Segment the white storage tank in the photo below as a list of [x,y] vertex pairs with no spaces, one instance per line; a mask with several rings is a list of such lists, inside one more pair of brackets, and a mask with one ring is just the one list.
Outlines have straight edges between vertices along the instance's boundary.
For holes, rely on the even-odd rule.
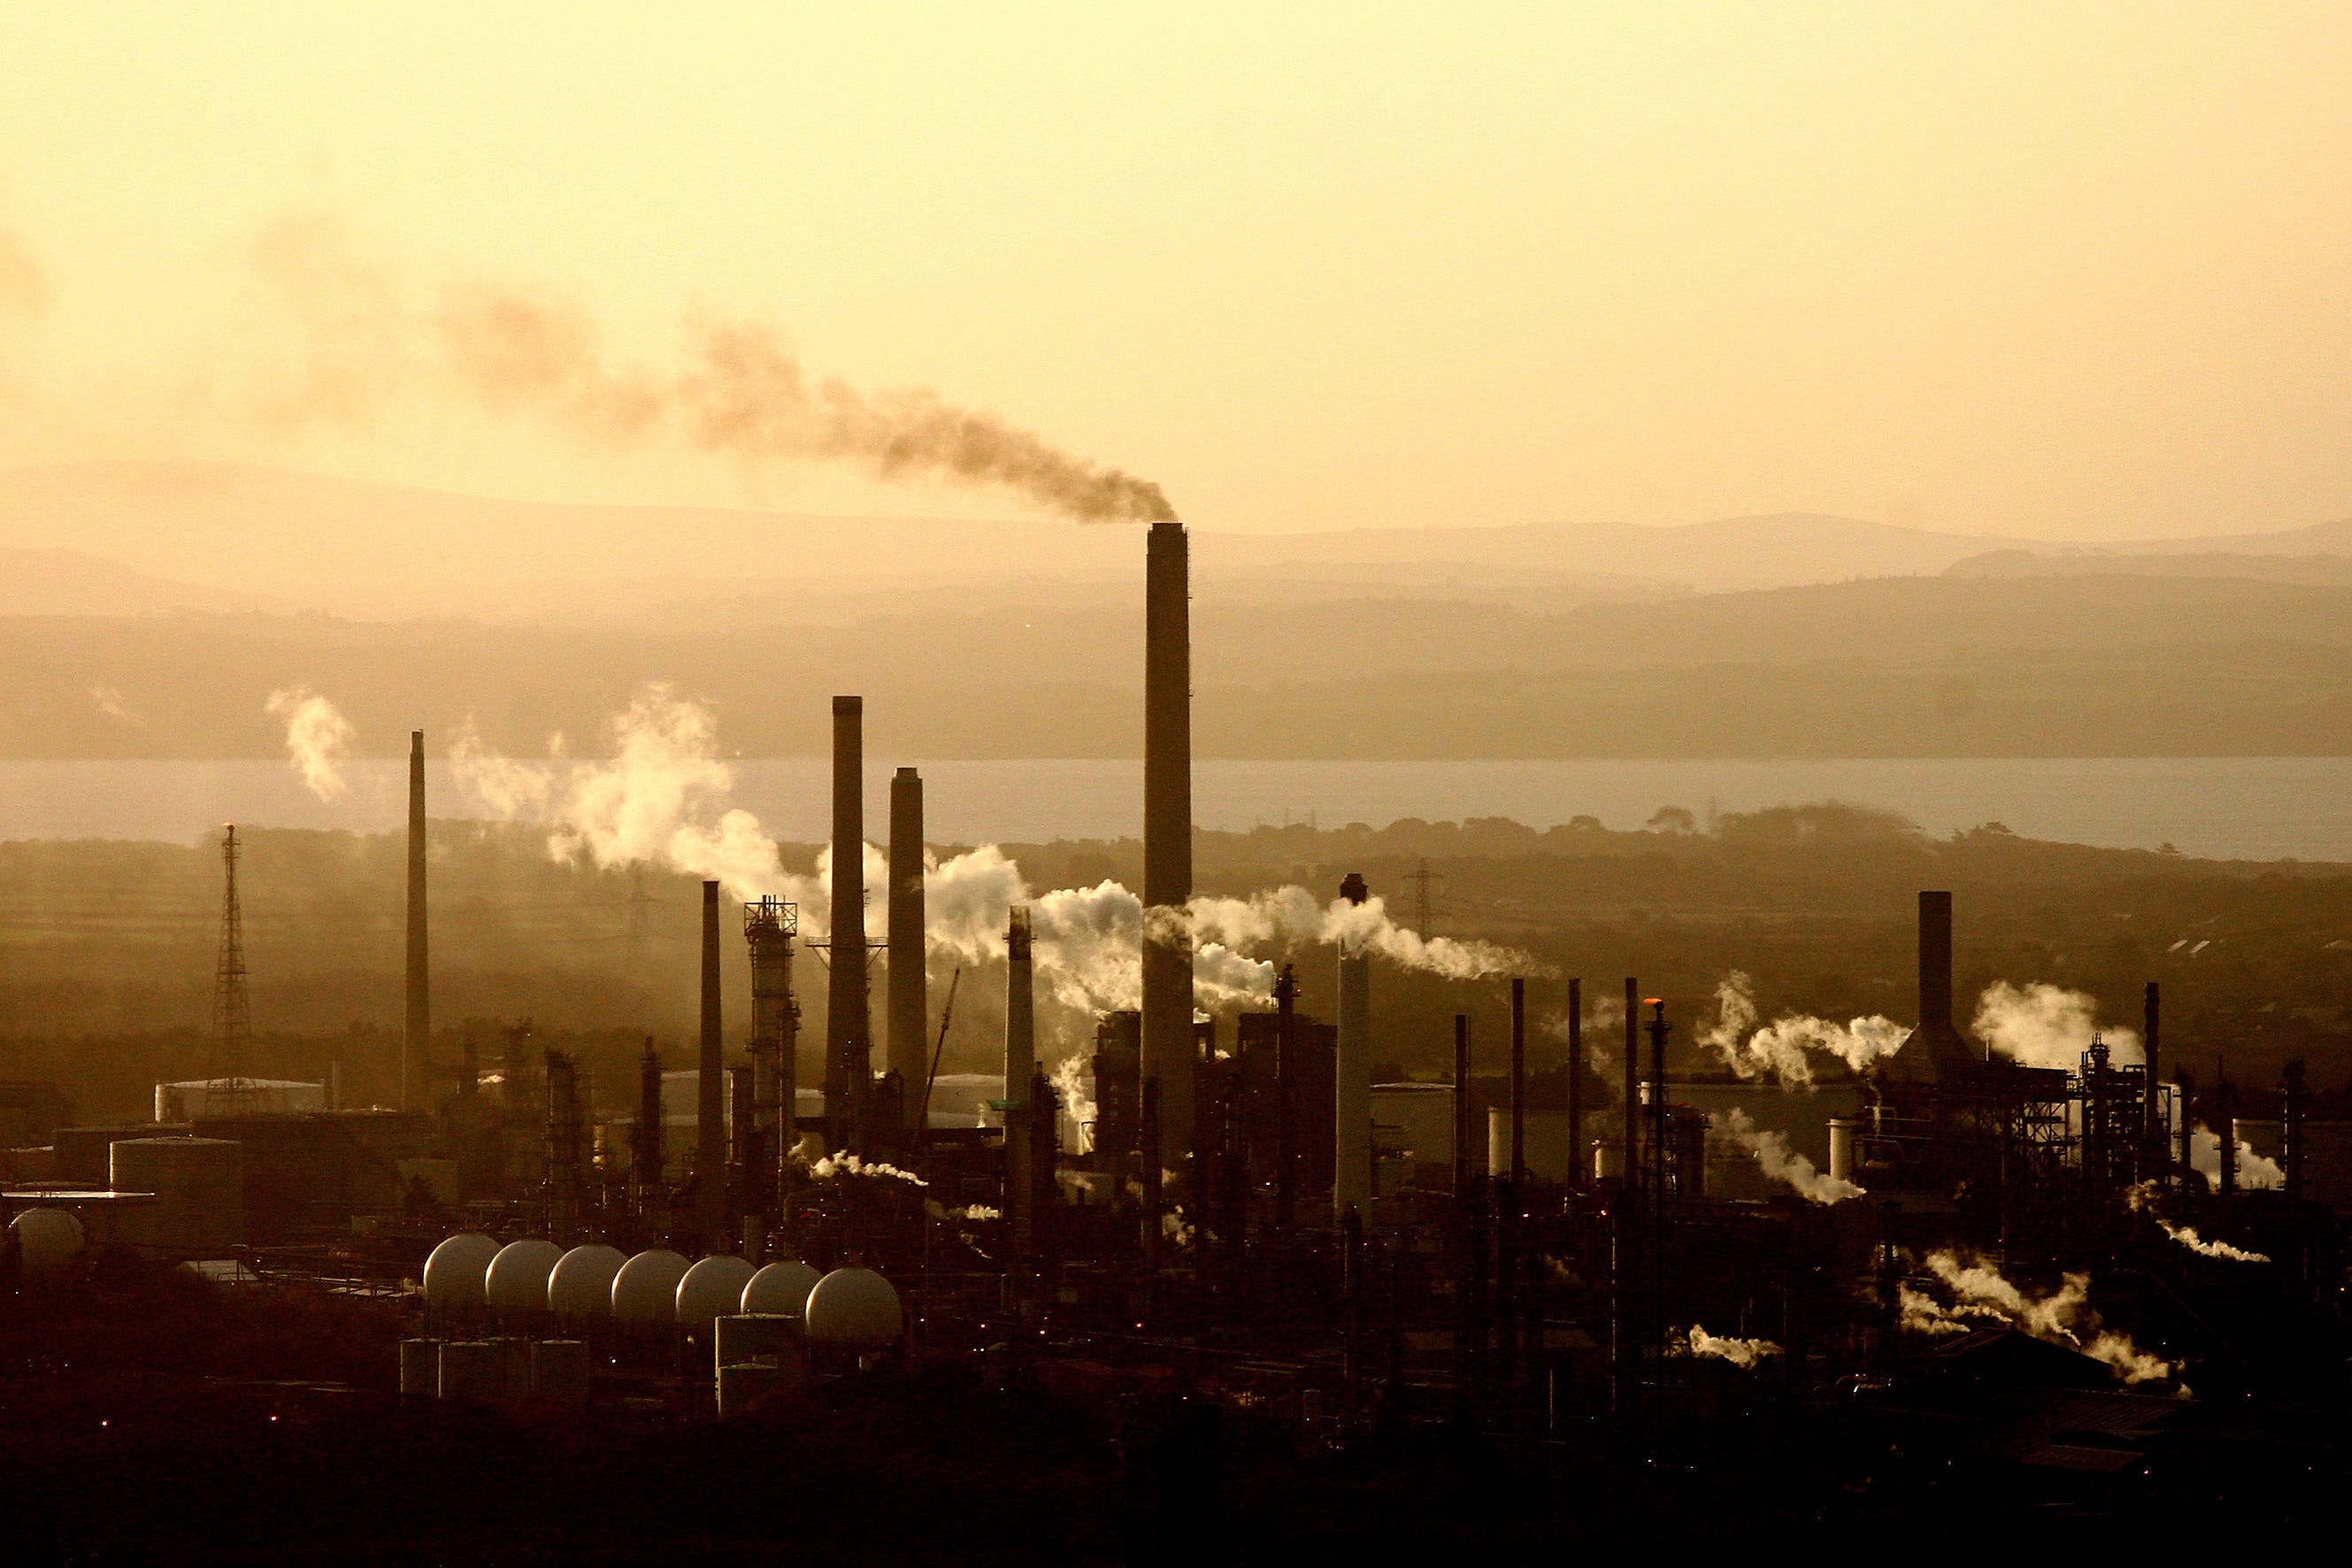
[[462,1233],[446,1237],[432,1250],[424,1268],[423,1283],[427,1308],[444,1310],[478,1310],[485,1305],[488,1270],[501,1248],[493,1238],[482,1233]]
[[612,1314],[621,1323],[645,1328],[676,1323],[677,1287],[690,1267],[688,1259],[665,1248],[642,1252],[627,1259],[614,1278],[612,1287]]
[[58,1208],[36,1207],[20,1212],[9,1222],[9,1230],[18,1247],[22,1285],[28,1291],[55,1290],[66,1282],[87,1246],[82,1223],[73,1215]]
[[548,1311],[550,1278],[565,1253],[553,1243],[540,1237],[515,1241],[499,1249],[488,1267],[485,1281],[485,1300],[491,1311],[505,1315],[520,1315]]
[[114,1141],[109,1148],[110,1184],[113,1191],[153,1194],[156,1202],[142,1219],[148,1244],[164,1251],[217,1255],[238,1247],[244,1239],[242,1145],[236,1142],[182,1136]]
[[810,1293],[823,1278],[817,1270],[803,1261],[789,1260],[769,1263],[759,1269],[745,1285],[739,1302],[739,1311],[744,1315],[803,1318]]
[[681,1278],[676,1289],[675,1320],[690,1332],[706,1333],[717,1317],[738,1312],[744,1289],[755,1273],[751,1265],[740,1257],[709,1256],[696,1262]]
[[805,1320],[807,1336],[815,1342],[875,1352],[897,1342],[904,1323],[898,1292],[879,1273],[862,1268],[844,1268],[824,1275],[808,1295]]
[[564,1253],[551,1273],[548,1284],[548,1309],[559,1316],[576,1319],[598,1319],[610,1317],[613,1308],[612,1289],[616,1276],[627,1261],[625,1255],[610,1246],[593,1244],[574,1247]]

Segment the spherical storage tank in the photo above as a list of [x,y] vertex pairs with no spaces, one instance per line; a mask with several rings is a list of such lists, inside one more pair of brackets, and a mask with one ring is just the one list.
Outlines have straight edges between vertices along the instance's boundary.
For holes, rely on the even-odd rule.
[[478,1308],[485,1304],[487,1273],[501,1247],[491,1237],[479,1233],[461,1233],[444,1239],[428,1257],[424,1269],[424,1288],[427,1306],[435,1308]]
[[811,1291],[806,1304],[805,1331],[811,1341],[866,1350],[885,1348],[898,1341],[903,1322],[898,1291],[879,1274],[863,1268],[845,1268],[825,1274]]
[[740,1257],[709,1256],[695,1263],[681,1279],[676,1290],[675,1315],[679,1325],[698,1332],[708,1331],[716,1317],[736,1313],[745,1288],[755,1273],[751,1265]]
[[627,1261],[625,1255],[610,1246],[586,1244],[565,1252],[551,1270],[546,1286],[548,1309],[560,1316],[573,1318],[602,1318],[611,1316],[613,1305],[612,1289],[615,1278]]
[[79,1219],[62,1209],[36,1207],[25,1210],[11,1219],[8,1229],[18,1246],[22,1282],[27,1289],[50,1289],[62,1281],[85,1247],[85,1237]]
[[550,1277],[564,1255],[562,1248],[545,1239],[530,1238],[511,1242],[499,1251],[488,1268],[485,1283],[485,1299],[491,1310],[503,1314],[523,1314],[548,1310]]
[[686,1258],[663,1248],[642,1252],[627,1259],[614,1279],[612,1288],[613,1317],[624,1323],[643,1326],[671,1324],[676,1321],[677,1287],[690,1267]]
[[764,1264],[745,1284],[740,1301],[740,1312],[750,1315],[772,1315],[803,1318],[810,1293],[822,1279],[818,1271],[803,1261],[793,1260]]

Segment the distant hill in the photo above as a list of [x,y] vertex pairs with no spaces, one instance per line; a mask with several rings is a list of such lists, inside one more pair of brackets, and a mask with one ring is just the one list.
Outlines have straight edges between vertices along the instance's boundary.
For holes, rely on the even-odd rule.
[[0,616],[129,616],[185,611],[219,613],[286,607],[267,596],[173,580],[141,573],[81,550],[20,548],[0,545]]
[[[509,621],[751,627],[856,618],[885,606],[952,607],[980,592],[1047,605],[1102,602],[1139,587],[1141,540],[1133,527],[926,517],[838,518],[730,509],[578,505],[495,500],[221,462],[83,463],[0,470],[0,541],[22,548],[78,551],[175,585],[164,607],[228,608],[269,604],[367,619],[459,615]],[[1873,577],[1934,575],[1995,552],[2116,560],[2228,552],[2245,556],[2352,555],[2352,521],[2242,537],[2151,541],[2114,551],[2065,549],[1991,534],[1938,531],[1793,511],[1668,527],[1613,523],[1353,530],[1265,534],[1194,531],[1195,586],[1205,600],[1300,603],[1420,598],[1543,610],[1612,600],[1652,603],[1681,594],[1769,589]],[[0,604],[0,612],[104,613],[102,598]]]
[[[1203,756],[1517,757],[1643,755],[2352,754],[2352,588],[2210,577],[1899,577],[1636,604],[1591,603],[1552,615],[1446,601],[1195,604],[1195,728]],[[876,746],[914,757],[1134,756],[1139,747],[1140,607],[1125,595],[1108,607],[1006,607],[991,601],[815,626],[727,629],[520,626],[457,620],[365,624],[315,616],[0,618],[0,757],[199,757],[279,755],[282,726],[262,710],[268,692],[293,682],[316,687],[350,714],[362,752],[395,753],[416,725],[446,736],[469,721],[503,750],[537,752],[560,730],[576,754],[604,748],[610,721],[642,682],[665,679],[716,706],[724,747],[746,754],[814,753],[824,746],[830,693],[862,691]]]
[[2273,583],[2320,585],[2352,585],[2352,554],[2305,554],[2207,552],[2133,554],[2085,553],[2046,554],[2021,550],[2004,550],[1968,558],[1946,569],[1947,576],[2008,579],[2041,577],[2142,576],[2236,579]]

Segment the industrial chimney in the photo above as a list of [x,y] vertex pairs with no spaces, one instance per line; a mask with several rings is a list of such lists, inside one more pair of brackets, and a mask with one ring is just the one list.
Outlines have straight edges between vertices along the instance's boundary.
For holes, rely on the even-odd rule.
[[890,834],[888,845],[887,1066],[900,1079],[908,1126],[919,1129],[925,1121],[920,1087],[926,1079],[928,1060],[926,1036],[927,973],[923,799],[922,781],[916,768],[899,767],[892,778],[890,792]]
[[424,731],[413,731],[409,766],[408,861],[404,1021],[400,1068],[399,1103],[404,1110],[415,1109],[415,1086],[429,1058],[430,1041],[428,934],[426,907],[426,832]]
[[702,885],[699,1054],[698,1058],[696,1162],[697,1210],[707,1244],[715,1239],[724,1221],[728,1142],[725,1117],[719,913],[719,882],[707,879]]
[[1147,552],[1144,872],[1141,965],[1141,1047],[1143,1077],[1160,1082],[1162,1158],[1179,1169],[1192,1146],[1195,1064],[1191,940],[1186,909],[1192,890],[1188,541],[1181,524],[1163,521],[1150,528]]
[[1964,1072],[1977,1059],[1953,1023],[1953,895],[1944,890],[1923,890],[1918,893],[1917,940],[1917,975],[1919,1022],[1917,1045],[1926,1050],[1911,1049],[1905,1053],[1908,1065],[1932,1068],[1937,1077],[1956,1068]]
[[[1360,1215],[1369,1205],[1373,1186],[1369,1021],[1369,956],[1360,945],[1342,942],[1339,954],[1338,1008],[1335,1061],[1336,1095],[1334,1217],[1342,1224],[1351,1212]],[[1369,900],[1369,888],[1360,874],[1349,873],[1341,882],[1341,898],[1359,905]]]
[[1007,989],[1005,1005],[1004,1097],[1010,1102],[1026,1103],[1032,1076],[1035,1073],[1034,1026],[1031,912],[1027,906],[1015,906],[1009,911]]
[[857,1137],[870,1079],[870,1024],[868,1008],[863,875],[862,699],[854,695],[834,697],[834,788],[830,900],[831,908],[824,1106],[829,1150],[847,1149]]

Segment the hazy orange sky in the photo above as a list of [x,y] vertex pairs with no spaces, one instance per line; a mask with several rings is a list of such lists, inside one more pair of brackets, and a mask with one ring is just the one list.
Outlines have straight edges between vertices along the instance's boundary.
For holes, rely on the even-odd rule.
[[0,461],[163,454],[236,457],[487,493],[574,500],[738,501],[876,510],[1026,510],[1013,501],[792,468],[754,475],[677,457],[587,455],[551,431],[430,397],[299,429],[247,417],[247,405],[307,348],[249,275],[254,236],[289,217],[341,232],[394,288],[427,299],[448,282],[510,279],[572,295],[604,320],[614,353],[662,362],[689,311],[778,322],[815,368],[871,386],[927,385],[1160,482],[1189,520],[1225,530],[1611,520],[1664,523],[1790,508],[2068,538],[2284,527],[2352,512],[2352,7],[2339,5],[1603,5],[868,7],[520,5],[11,6],[0,35]]

